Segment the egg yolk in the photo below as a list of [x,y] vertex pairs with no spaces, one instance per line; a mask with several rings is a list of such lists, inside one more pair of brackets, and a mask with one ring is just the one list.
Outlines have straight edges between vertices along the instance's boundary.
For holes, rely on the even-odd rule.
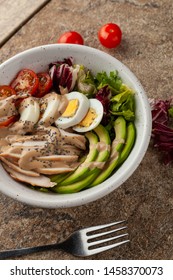
[[84,127],[89,127],[93,122],[97,116],[96,111],[92,108],[90,108],[88,112],[84,118],[78,125]]
[[75,114],[78,108],[79,104],[79,100],[77,99],[71,99],[73,100],[69,100],[68,104],[66,109],[62,115],[62,117],[73,117]]

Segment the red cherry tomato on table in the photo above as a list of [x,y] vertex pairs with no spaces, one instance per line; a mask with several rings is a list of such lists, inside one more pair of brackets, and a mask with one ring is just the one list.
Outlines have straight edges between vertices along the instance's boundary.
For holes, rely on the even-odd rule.
[[15,90],[17,94],[26,93],[32,95],[35,93],[38,88],[39,82],[39,80],[36,73],[34,71],[27,69],[23,69],[18,73],[16,78],[11,82],[10,86]]
[[12,95],[16,95],[16,94],[15,90],[11,87],[7,85],[4,85],[0,86],[0,99],[3,99]]
[[66,32],[60,36],[60,37],[57,41],[58,43],[62,43],[77,44],[83,45],[84,43],[84,41],[82,37],[78,32],[74,31],[70,31]]
[[39,83],[38,88],[34,95],[36,97],[40,97],[38,98],[42,97],[49,92],[52,87],[52,82],[51,78],[49,74],[45,72],[41,73],[38,73],[37,76],[39,80]]
[[106,23],[108,24],[103,25],[100,29],[98,33],[98,37],[100,42],[104,47],[109,48],[115,48],[121,43],[122,33],[122,32],[120,28],[117,24],[111,23]]

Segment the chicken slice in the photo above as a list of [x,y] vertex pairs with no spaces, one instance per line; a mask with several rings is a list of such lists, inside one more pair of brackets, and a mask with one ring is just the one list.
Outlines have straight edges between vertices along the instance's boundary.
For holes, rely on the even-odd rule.
[[[9,146],[3,146],[1,151],[0,156],[5,157],[14,158],[18,159],[21,158],[21,155],[23,151],[30,151],[31,149],[30,145],[29,147],[21,146],[22,145],[13,146],[7,145]],[[36,147],[32,148],[35,149],[36,149]]]
[[86,148],[86,139],[84,135],[80,135],[75,133],[68,132],[62,129],[59,129],[60,132],[63,139],[64,143],[73,145],[83,150],[87,149]]
[[0,153],[1,151],[3,147],[3,146],[7,146],[8,145],[8,141],[4,138],[0,139]]
[[28,176],[16,171],[9,167],[5,164],[3,164],[4,169],[9,173],[10,173],[11,177],[18,181],[24,182],[29,184],[33,186],[43,187],[48,188],[54,187],[56,184],[55,182],[51,182],[51,181],[47,176],[41,175],[37,177],[29,176]]
[[[71,167],[69,165],[69,163],[63,161],[64,158],[68,159],[69,157],[67,156],[57,156],[53,155],[51,159],[51,156],[46,157],[46,156],[39,157],[42,153],[42,151],[37,150],[32,150],[30,151],[23,151],[21,157],[18,162],[20,168],[28,170],[32,170],[45,169],[53,168],[58,170],[62,170],[62,171],[62,172],[66,172],[70,167],[70,171],[71,171]],[[71,161],[75,159],[77,160],[78,157],[73,157],[70,157],[70,162]],[[55,158],[56,156],[56,160],[54,160]],[[63,170],[64,169],[65,169],[65,171],[64,171]],[[58,161],[57,159],[58,157]]]
[[22,169],[18,166],[14,164],[10,161],[4,158],[1,158],[2,162],[4,162],[7,166],[15,171],[20,172],[22,174],[29,176],[38,177],[40,174],[36,172],[32,171],[24,170]]
[[76,155],[51,155],[47,156],[41,156],[36,158],[43,161],[53,161],[68,162],[74,162],[78,160],[78,156]]
[[68,166],[66,167],[59,167],[55,168],[57,167],[44,168],[40,168],[36,169],[36,171],[42,174],[49,175],[57,174],[61,174],[73,171],[76,169]]
[[58,128],[51,126],[46,127],[42,126],[38,126],[36,130],[35,135],[39,134],[43,135],[44,134],[42,133],[47,134],[47,141],[52,144],[56,147],[57,147],[62,140],[61,138],[61,134]]
[[49,135],[45,135],[45,134],[43,135],[9,135],[5,137],[5,140],[9,142],[7,143],[13,144],[14,142],[18,142],[31,141],[29,140],[36,141],[40,141],[47,140],[48,136]]
[[[1,127],[0,130],[0,139],[4,139],[5,138],[10,134],[11,134],[9,130],[9,127]],[[14,134],[13,132],[12,134]]]
[[10,146],[14,147],[18,147],[16,146],[23,147],[30,147],[41,148],[47,145],[49,143],[46,141],[34,141],[30,140],[32,141],[17,142],[15,142]]
[[72,145],[70,145],[63,143],[65,144],[59,144],[57,148],[57,154],[62,155],[73,155],[77,156],[75,155],[80,156],[81,154],[81,150],[78,148]]
[[34,130],[35,124],[34,122],[28,121],[18,120],[20,121],[16,121],[9,129],[9,132],[14,134],[25,135],[26,133],[30,133]]
[[8,158],[13,160],[17,160],[20,159],[21,155],[21,154],[14,153],[10,152],[4,152],[0,154],[1,159],[3,156],[3,158],[7,158],[8,160]]

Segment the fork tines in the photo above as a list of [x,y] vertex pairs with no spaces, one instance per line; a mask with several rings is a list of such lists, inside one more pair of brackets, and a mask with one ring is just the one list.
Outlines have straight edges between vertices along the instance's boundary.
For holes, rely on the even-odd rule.
[[[123,226],[119,227],[120,224],[124,224],[126,221],[124,220],[104,225],[100,225],[91,227],[90,226],[89,231],[87,230],[86,234],[88,238],[87,240],[88,244],[88,250],[92,250],[93,252],[92,251],[93,254],[101,252],[121,245],[130,241],[127,237],[129,233],[125,233],[117,234],[121,231],[123,232],[127,227],[128,226]],[[112,242],[116,240],[118,242]]]

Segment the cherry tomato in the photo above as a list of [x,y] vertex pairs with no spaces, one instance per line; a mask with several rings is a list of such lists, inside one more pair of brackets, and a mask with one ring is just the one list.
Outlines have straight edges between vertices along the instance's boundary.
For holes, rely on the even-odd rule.
[[122,33],[121,29],[120,28],[117,24],[111,23],[106,23],[108,24],[103,25],[98,32],[98,37],[100,42],[104,47],[109,48],[115,48],[121,43]]
[[62,43],[77,44],[83,45],[84,43],[84,41],[82,37],[78,32],[74,31],[70,31],[66,32],[60,36],[60,37],[57,41],[58,43]]
[[42,97],[49,92],[52,87],[52,82],[51,78],[49,74],[45,72],[41,73],[38,73],[37,76],[39,80],[39,83],[38,88],[35,94],[33,95],[40,98],[41,97]]
[[12,95],[16,95],[16,94],[15,90],[11,87],[7,85],[3,85],[1,86],[0,87],[0,99],[2,99],[8,97]]
[[35,93],[38,88],[39,82],[39,80],[35,72],[31,70],[27,69],[23,69],[18,73],[16,78],[11,82],[10,86],[15,90],[17,94],[26,93],[32,95]]
[[6,127],[13,123],[19,119],[19,116],[15,115],[13,116],[7,117],[5,120],[1,121],[0,122],[0,129],[2,127]]

